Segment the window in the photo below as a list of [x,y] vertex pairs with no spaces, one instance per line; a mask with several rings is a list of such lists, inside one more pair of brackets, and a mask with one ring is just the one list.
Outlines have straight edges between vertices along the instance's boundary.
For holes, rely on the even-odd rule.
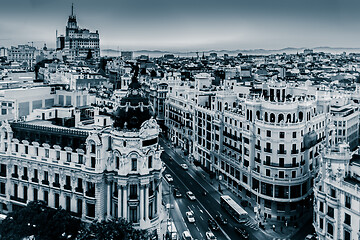
[[81,199],[78,199],[77,202],[77,211],[78,215],[80,215],[81,217],[82,213],[82,208],[83,204]]
[[349,231],[344,229],[344,240],[351,240],[351,232],[349,232]]
[[285,132],[281,132],[280,131],[279,136],[281,139],[285,138]]
[[279,178],[284,178],[284,171],[279,171]]
[[34,173],[33,171],[34,175],[33,180],[36,180],[34,181],[38,180],[38,170],[36,169],[34,169]]
[[266,176],[270,176],[270,170],[268,169],[266,169]]
[[0,182],[0,194],[4,195],[5,193],[6,195],[6,187],[5,182]]
[[324,203],[323,202],[319,202],[319,210],[320,212],[324,212]]
[[351,216],[349,214],[345,213],[345,216],[344,223],[348,225],[349,226],[351,226]]
[[119,169],[119,163],[120,159],[119,161],[119,156],[116,156],[115,159],[115,168],[118,169]]
[[38,147],[35,147],[35,155],[38,156],[39,152],[38,151]]
[[91,148],[90,153],[95,153],[95,148],[96,150],[95,144],[91,144]]
[[71,177],[70,176],[66,176],[66,185],[67,187],[71,187]]
[[45,158],[49,158],[49,149],[45,149]]
[[60,160],[60,151],[56,151],[56,160]]
[[346,194],[345,199],[345,207],[349,208],[350,210],[351,208],[351,196],[347,196]]
[[137,218],[137,208],[136,206],[132,206],[131,208],[130,206],[129,213],[129,221],[135,223],[137,223],[138,219]]
[[131,184],[130,187],[130,199],[137,199],[137,184]]
[[332,218],[334,218],[334,209],[332,207],[328,206],[328,210],[327,215]]
[[148,156],[148,168],[152,168],[152,156]]
[[6,177],[7,173],[6,175],[7,169],[6,164],[1,164],[0,167],[0,176],[5,177]]
[[18,152],[18,144],[15,144],[15,152]]
[[269,130],[266,131],[266,136],[269,137],[271,137],[271,131]]
[[96,158],[95,157],[91,157],[91,168],[95,168],[96,164]]
[[292,171],[292,178],[296,178],[296,171]]
[[45,190],[44,193],[44,201],[48,206],[48,191]]
[[90,217],[94,218],[95,216],[95,204],[86,203],[88,204],[86,204],[87,208],[87,216]]
[[135,158],[133,158],[131,159],[132,165],[131,171],[137,171],[137,159]]
[[80,154],[78,156],[78,164],[83,164],[83,156],[84,155]]
[[25,154],[28,154],[29,153],[28,148],[28,146],[25,146]]
[[68,152],[67,155],[67,162],[71,162],[71,153]]
[[66,196],[66,209],[67,211],[71,211],[71,201],[70,196]]
[[33,197],[34,201],[37,201],[38,199],[38,189],[34,188],[33,189]]
[[331,235],[332,237],[333,233],[333,225],[330,223],[328,223],[327,228],[327,233]]
[[297,133],[295,132],[292,133],[292,138],[296,138]]

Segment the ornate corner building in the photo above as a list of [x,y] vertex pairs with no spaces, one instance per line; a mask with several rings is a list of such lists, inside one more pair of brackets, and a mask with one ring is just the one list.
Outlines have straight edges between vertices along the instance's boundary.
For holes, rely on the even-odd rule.
[[24,122],[3,122],[0,128],[0,212],[5,213],[26,205],[28,201],[43,200],[51,207],[55,208],[62,207],[72,214],[85,220],[101,220],[115,217],[124,218],[132,222],[135,228],[153,230],[159,230],[160,224],[159,214],[161,209],[162,195],[162,185],[161,180],[163,168],[163,164],[160,158],[162,150],[158,143],[160,128],[155,119],[152,118],[152,106],[145,97],[139,85],[135,79],[130,86],[127,94],[121,101],[114,115],[114,124],[109,127],[96,127],[92,130],[65,127],[50,120],[35,120]]

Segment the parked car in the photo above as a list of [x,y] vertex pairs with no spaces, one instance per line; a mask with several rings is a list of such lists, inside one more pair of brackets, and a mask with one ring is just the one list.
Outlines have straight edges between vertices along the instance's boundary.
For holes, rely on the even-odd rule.
[[220,224],[226,225],[227,223],[227,219],[222,217],[222,215],[216,215],[215,218]]
[[317,239],[316,236],[315,236],[312,234],[308,234],[305,238],[305,240],[316,240]]
[[191,200],[193,201],[197,199],[196,198],[194,194],[190,191],[189,191],[187,192],[186,193],[187,197]]
[[188,170],[188,165],[183,163],[184,164],[180,164],[180,165],[184,170]]
[[208,224],[211,230],[215,230],[215,231],[219,229],[219,227],[215,220],[211,219],[209,219],[208,222]]
[[235,227],[235,231],[241,236],[243,237],[241,238],[248,239],[249,237],[249,233],[244,229],[240,227]]
[[209,240],[216,240],[217,239],[214,234],[210,231],[207,231],[205,235],[206,235],[206,239]]
[[169,174],[165,174],[164,176],[167,181],[169,182],[173,182],[173,179],[171,175]]
[[194,223],[195,221],[194,215],[192,211],[188,211],[187,213],[186,211],[186,216],[189,222],[190,223]]
[[178,198],[182,197],[182,195],[179,189],[178,188],[174,188],[173,191],[175,197]]
[[182,237],[183,240],[193,240],[193,239],[189,231],[187,230],[183,232]]

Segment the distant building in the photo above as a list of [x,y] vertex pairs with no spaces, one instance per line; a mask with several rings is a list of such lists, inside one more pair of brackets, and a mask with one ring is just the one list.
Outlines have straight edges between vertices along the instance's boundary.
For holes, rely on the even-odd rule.
[[[81,29],[77,24],[76,17],[73,12],[73,5],[71,14],[68,19],[68,22],[66,27],[64,51],[66,57],[68,61],[84,60],[88,55],[91,52],[93,58],[99,58],[100,56],[99,35],[98,31],[94,32],[90,32],[90,30],[86,29]],[[59,44],[60,43],[59,47],[61,48],[61,35],[58,39]]]
[[62,36],[57,37],[56,50],[61,50],[65,48],[65,39],[64,35],[60,35]]
[[9,50],[8,48],[8,61],[12,61],[17,62],[24,68],[31,68],[34,66],[35,58],[35,54],[36,48],[28,45],[18,45],[18,47],[16,47],[12,46]]
[[313,54],[313,50],[311,49],[305,49],[304,51],[304,55],[308,55]]
[[133,52],[131,51],[121,51],[121,55],[122,59],[126,61],[127,60],[132,60],[133,58]]

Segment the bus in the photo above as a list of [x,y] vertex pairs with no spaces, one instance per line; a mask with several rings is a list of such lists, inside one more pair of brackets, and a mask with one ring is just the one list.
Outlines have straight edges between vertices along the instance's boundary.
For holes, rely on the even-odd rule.
[[223,209],[224,208],[237,222],[242,223],[246,222],[248,219],[248,213],[231,198],[230,196],[226,195],[222,195],[220,198],[220,203]]

